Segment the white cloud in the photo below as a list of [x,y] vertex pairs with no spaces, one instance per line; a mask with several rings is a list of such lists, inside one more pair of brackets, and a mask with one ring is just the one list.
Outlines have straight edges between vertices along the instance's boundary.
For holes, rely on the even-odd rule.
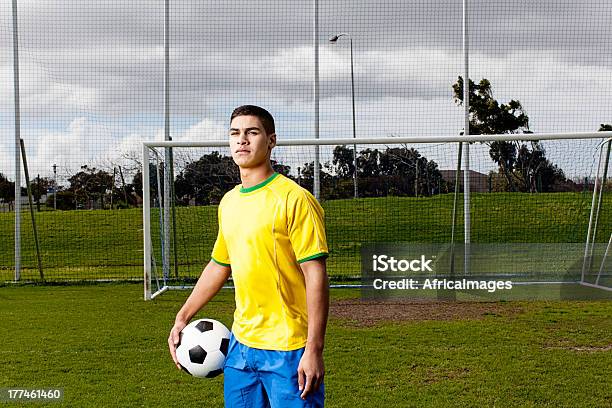
[[[142,141],[147,140],[164,140],[164,131],[163,127],[151,128],[145,133],[131,133],[126,136],[117,138],[111,134],[113,130],[104,125],[89,120],[84,117],[79,117],[70,122],[66,129],[57,131],[45,130],[28,130],[23,135],[25,142],[29,167],[31,175],[51,176],[53,163],[58,165],[58,177],[64,179],[78,171],[83,164],[92,167],[110,169],[117,164],[129,168],[134,168],[135,160],[139,161],[142,153]],[[180,132],[174,133],[174,141],[183,141],[222,140],[226,138],[227,131],[223,123],[205,119]],[[0,162],[2,166],[1,171],[14,180],[12,141],[6,141],[0,145]]]
[[223,140],[227,139],[228,129],[227,125],[207,118],[197,123],[175,137],[174,140],[179,141],[196,141],[219,140]]

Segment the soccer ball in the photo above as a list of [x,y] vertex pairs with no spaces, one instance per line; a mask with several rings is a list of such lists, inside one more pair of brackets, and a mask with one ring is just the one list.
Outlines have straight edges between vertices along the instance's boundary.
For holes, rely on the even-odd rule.
[[192,376],[202,378],[212,378],[222,373],[225,360],[227,355],[230,337],[230,331],[221,323],[215,320],[209,319],[199,319],[188,324],[180,333],[179,345],[176,349],[176,355],[182,369]]

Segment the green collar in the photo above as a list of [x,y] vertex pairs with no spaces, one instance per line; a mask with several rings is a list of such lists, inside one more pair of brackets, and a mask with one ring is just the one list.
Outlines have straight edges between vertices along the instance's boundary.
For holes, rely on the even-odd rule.
[[272,175],[262,182],[258,184],[251,187],[245,188],[241,186],[240,189],[240,193],[249,193],[261,188],[265,186],[275,179],[279,174],[280,173],[274,172]]

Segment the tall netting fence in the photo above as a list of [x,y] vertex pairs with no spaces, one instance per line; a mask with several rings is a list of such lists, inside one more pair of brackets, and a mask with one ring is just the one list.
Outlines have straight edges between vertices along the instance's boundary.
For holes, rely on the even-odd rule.
[[[464,130],[462,91],[464,71],[462,1],[405,2],[401,1],[265,1],[261,2],[165,1],[72,0],[35,2],[19,0],[0,5],[0,282],[15,279],[15,203],[21,204],[21,280],[40,280],[38,258],[23,174],[21,194],[15,200],[15,86],[20,89],[20,132],[29,169],[42,270],[46,280],[142,279],[142,142],[153,140],[196,141],[225,139],[231,110],[241,104],[262,105],[274,114],[279,139],[319,138],[361,138],[458,135]],[[584,132],[603,130],[612,122],[610,82],[610,8],[605,1],[478,1],[468,1],[468,32],[470,79],[471,133]],[[585,242],[589,220],[576,217],[591,210],[587,196],[594,183],[593,146],[576,139],[557,143],[566,147],[558,150],[543,143],[546,158],[577,185],[551,188],[542,174],[522,185],[514,159],[502,165],[492,159],[487,146],[470,145],[474,189],[472,241],[546,242],[546,236],[525,234],[529,228],[548,231],[561,242]],[[368,215],[369,201],[388,196],[390,215],[404,217],[401,225],[388,226],[379,239],[441,242],[449,239],[447,201],[452,201],[454,170],[458,164],[455,144],[413,146],[421,155],[436,162],[441,179],[425,177],[414,182],[407,167],[393,177],[402,178],[403,189],[387,182],[377,192],[368,192],[369,160],[358,160],[358,193],[355,201],[352,178],[327,180],[325,163],[333,158],[333,148],[321,147],[321,200],[331,214],[338,210],[347,218],[328,231],[333,243],[348,234],[336,250],[340,257],[329,260],[338,275],[354,274],[352,234],[367,234],[368,229],[355,217]],[[549,198],[575,207],[555,223],[537,212],[538,204],[521,210],[514,207],[527,200],[534,204]],[[185,214],[214,215],[214,201],[178,200],[175,209],[177,227]],[[194,265],[178,272],[192,278],[202,267],[207,249],[177,249],[178,264]],[[177,186],[181,172],[206,151],[176,151],[172,185]],[[293,178],[312,172],[304,160],[290,159]],[[207,219],[193,239],[204,242],[215,222]],[[224,182],[210,186],[206,193],[217,199],[231,184]],[[19,54],[19,84],[14,81],[14,48]],[[432,220],[427,228],[415,222],[421,212]],[[511,218],[523,220],[523,229],[502,222]],[[494,228],[491,211],[506,214]],[[595,240],[607,243],[606,230],[600,228]],[[359,158],[363,155],[370,146],[358,146]],[[315,8],[318,12],[318,30],[315,34]],[[318,66],[315,62],[315,40],[318,45]],[[350,202],[356,210],[342,210]],[[602,212],[607,201],[605,184]],[[307,149],[308,163],[315,160]]]

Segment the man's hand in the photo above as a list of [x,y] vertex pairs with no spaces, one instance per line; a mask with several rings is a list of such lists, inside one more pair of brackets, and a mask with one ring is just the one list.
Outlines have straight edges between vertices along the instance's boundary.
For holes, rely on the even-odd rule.
[[305,399],[308,394],[317,390],[323,382],[324,372],[323,353],[324,341],[329,305],[329,289],[325,259],[314,259],[304,262],[300,265],[305,277],[308,314],[308,337],[304,353],[298,366],[298,382],[301,398]]
[[323,352],[311,351],[307,347],[302,357],[298,366],[298,380],[299,390],[302,391],[300,398],[305,399],[309,393],[318,390],[323,381],[324,373],[324,365],[322,353]]
[[180,333],[187,324],[187,322],[177,320],[171,330],[169,335],[168,342],[170,353],[175,364],[180,371],[181,367],[177,359],[176,354],[176,349],[179,343],[180,337]]
[[230,275],[231,271],[230,267],[220,265],[211,260],[204,269],[192,292],[183,306],[176,316],[175,323],[170,332],[168,342],[170,353],[174,362],[179,369],[181,368],[176,357],[176,348],[180,339],[180,333],[183,329],[197,312],[208,303],[221,288]]

